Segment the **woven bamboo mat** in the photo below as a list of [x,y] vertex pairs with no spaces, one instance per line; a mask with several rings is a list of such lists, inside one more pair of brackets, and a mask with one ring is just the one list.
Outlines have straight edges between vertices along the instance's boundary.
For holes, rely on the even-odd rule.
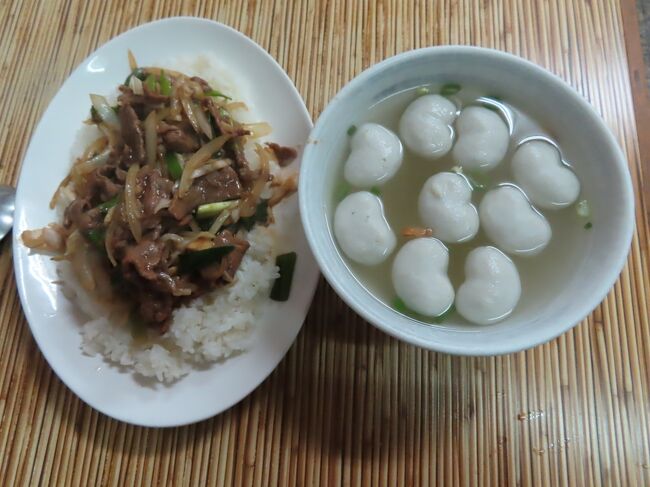
[[86,406],[60,382],[42,358],[30,334],[17,297],[8,241],[2,244],[0,256],[0,440],[0,485],[306,485],[571,485],[650,485],[650,348],[648,243],[650,236],[645,218],[650,204],[650,166],[641,164],[634,109],[644,83],[627,73],[644,73],[638,65],[628,64],[628,54],[638,51],[631,0],[440,0],[428,2],[371,1],[346,4],[339,0],[324,2],[214,2],[69,0],[0,1],[0,182],[15,183],[30,134],[46,106],[72,69],[99,45],[128,28],[156,18],[182,14],[213,18],[243,31],[269,51],[293,78],[314,119],[343,84],[368,66],[400,51],[437,44],[458,43],[495,47],[519,54],[557,73],[591,101],[609,125],[627,154],[638,197],[637,229],[628,263],[618,283],[600,307],[578,327],[548,344],[523,353],[494,358],[462,358],[427,352],[395,341],[374,329],[351,312],[322,281],[302,332],[281,365],[253,394],[224,414],[193,426],[164,430],[133,427],[111,420]]

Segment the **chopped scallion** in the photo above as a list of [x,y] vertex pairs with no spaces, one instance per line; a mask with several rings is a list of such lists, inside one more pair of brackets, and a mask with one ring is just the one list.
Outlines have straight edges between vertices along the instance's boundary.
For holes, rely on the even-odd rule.
[[158,91],[157,90],[157,83],[156,78],[153,74],[149,74],[151,75],[148,75],[144,82],[145,85],[148,91],[153,93]]
[[375,186],[372,186],[369,191],[373,194],[377,196],[380,196],[381,194],[381,190],[379,187]]
[[430,93],[430,89],[427,87],[420,87],[416,89],[416,93],[419,97],[420,96],[426,95]]
[[215,217],[223,211],[232,207],[237,204],[238,200],[232,201],[226,201],[210,203],[201,205],[197,208],[196,213],[196,219],[202,219],[211,218]]
[[170,96],[172,91],[172,86],[171,79],[166,76],[163,70],[159,78],[160,92],[160,93],[165,96]]
[[355,133],[357,129],[358,128],[354,125],[352,125],[348,128],[347,133],[348,136],[353,136]]
[[345,182],[340,184],[337,188],[335,192],[335,198],[337,202],[338,202],[342,200],[349,194],[351,190],[350,186],[346,183]]
[[165,163],[167,167],[168,172],[171,178],[176,181],[180,179],[182,175],[183,169],[182,161],[183,161],[182,157],[180,154],[173,152],[168,152],[165,156]]
[[212,97],[220,97],[229,100],[233,99],[232,98],[216,90],[211,90],[205,93],[205,95]]
[[279,270],[279,276],[274,282],[270,295],[271,299],[275,301],[287,301],[290,295],[291,287],[297,258],[297,254],[293,252],[292,252],[276,256],[276,265]]
[[461,86],[459,84],[453,83],[450,83],[446,84],[441,87],[440,94],[444,96],[448,96],[453,95],[457,93],[461,90]]

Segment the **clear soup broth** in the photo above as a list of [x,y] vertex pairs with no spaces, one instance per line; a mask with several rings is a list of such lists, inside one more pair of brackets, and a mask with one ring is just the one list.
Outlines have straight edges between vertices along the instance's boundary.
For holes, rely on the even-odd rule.
[[[473,326],[452,309],[438,317],[424,317],[406,309],[400,304],[392,285],[391,268],[396,253],[409,238],[402,236],[402,230],[407,227],[424,227],[418,216],[418,197],[424,183],[429,177],[440,172],[449,171],[456,165],[450,153],[434,161],[424,159],[410,152],[404,146],[404,158],[401,167],[395,176],[381,186],[373,189],[382,200],[386,219],[397,236],[397,246],[391,256],[378,266],[366,266],[354,262],[339,252],[356,279],[377,299],[387,306],[424,323],[444,326],[449,324]],[[552,229],[552,237],[547,247],[535,257],[508,256],[515,263],[520,275],[522,291],[520,300],[509,319],[516,316],[519,311],[542,309],[551,301],[561,283],[570,277],[580,264],[582,255],[589,242],[590,229],[594,219],[578,216],[575,204],[564,209],[548,211],[538,209],[547,219]],[[480,181],[487,188],[473,191],[472,202],[477,208],[486,191],[504,183],[514,184],[510,169],[511,157],[520,142],[533,136],[554,140],[547,131],[526,114],[504,101],[471,87],[463,87],[460,91],[448,97],[460,109],[472,105],[490,106],[501,114],[511,129],[510,145],[504,160],[493,170],[482,176]],[[356,127],[368,122],[378,123],[399,135],[398,122],[406,107],[426,89],[432,94],[439,93],[441,87],[433,85],[411,89],[391,95],[372,106],[356,120]],[[494,246],[481,228],[473,239],[459,244],[444,243],[449,251],[448,274],[456,292],[464,280],[464,267],[467,254],[476,247],[489,245]],[[344,142],[338,161],[338,175],[329,208],[330,223],[337,204],[347,195],[361,189],[348,185],[343,176],[343,165],[350,152],[348,135],[343,132]],[[562,153],[565,163],[572,165],[566,154]],[[583,190],[578,200],[588,199]]]

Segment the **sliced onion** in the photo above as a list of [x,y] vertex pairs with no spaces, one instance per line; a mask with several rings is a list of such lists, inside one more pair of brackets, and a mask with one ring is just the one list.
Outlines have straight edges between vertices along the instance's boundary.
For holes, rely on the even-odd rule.
[[66,249],[65,256],[70,262],[73,272],[84,289],[91,292],[95,289],[96,285],[93,275],[93,268],[89,260],[89,254],[87,245],[83,237],[79,231],[75,230],[68,238],[66,242]]
[[136,60],[134,55],[130,49],[128,49],[127,52],[128,59],[129,65],[130,70],[133,71],[138,68]]
[[112,208],[108,211],[107,217],[111,217],[105,234],[104,243],[107,256],[109,260],[114,267],[117,266],[117,263],[113,253],[113,249],[112,242],[115,232],[118,227],[119,223],[119,218],[117,217],[121,212],[121,204]]
[[235,102],[232,102],[228,103],[223,107],[227,110],[231,112],[235,110],[241,109],[247,111],[249,110],[248,106],[243,102],[239,101]]
[[169,241],[173,242],[181,246],[183,246],[187,244],[186,240],[182,237],[176,234],[172,233],[168,233],[161,236],[160,240],[164,242]]
[[230,135],[222,135],[207,143],[191,156],[189,160],[185,164],[179,184],[178,194],[181,198],[186,194],[190,187],[192,182],[192,176],[195,170],[208,160],[209,160],[212,154],[220,149],[231,137]]
[[215,235],[220,229],[230,216],[230,211],[224,211],[219,214],[219,215],[215,220],[208,231],[209,231],[210,234]]
[[110,147],[103,152],[96,155],[90,159],[84,162],[79,163],[74,166],[71,172],[74,174],[84,175],[101,166],[105,164],[108,161],[111,151]]
[[140,242],[142,235],[142,231],[140,223],[141,210],[139,202],[137,198],[137,175],[140,169],[138,164],[134,164],[129,167],[126,177],[124,193],[125,197],[125,206],[127,221],[130,229],[136,241]]
[[247,195],[241,200],[240,207],[240,217],[247,217],[251,216],[255,213],[259,199],[268,182],[269,176],[269,155],[267,151],[258,144],[255,149],[260,159],[260,168],[258,176],[254,182]]
[[150,112],[144,122],[145,140],[145,145],[148,165],[154,165],[157,159],[157,144],[158,140],[157,129],[157,116],[155,110]]
[[117,147],[120,143],[121,139],[121,133],[117,130],[110,128],[106,123],[102,122],[97,126],[99,130],[107,137],[109,145],[113,147]]
[[200,233],[201,231],[201,229],[195,220],[193,218],[189,220],[189,225],[192,231],[195,232]]
[[166,198],[161,198],[160,200],[154,209],[154,214],[159,213],[157,212],[161,210],[169,207],[171,203],[171,200]]
[[283,199],[292,194],[297,190],[297,174],[294,174],[283,180],[274,190],[273,194],[267,203],[271,208],[283,200]]
[[222,169],[231,165],[233,161],[230,159],[209,159],[202,165],[192,173],[192,180],[205,175],[211,172]]
[[250,137],[254,139],[260,138],[264,136],[269,135],[272,131],[271,125],[266,122],[260,122],[258,123],[242,124],[243,127],[251,132]]
[[65,249],[64,230],[57,224],[53,223],[44,228],[33,230],[25,230],[21,235],[24,244],[31,249],[36,249],[54,252],[63,252]]
[[87,147],[80,159],[83,161],[87,160],[103,151],[108,143],[108,139],[105,135],[97,139]]
[[194,130],[197,134],[201,132],[201,127],[200,129],[199,123],[195,115],[194,110],[191,103],[189,99],[185,97],[180,99],[180,101],[183,109],[188,119]]
[[132,75],[129,81],[129,87],[133,92],[136,95],[144,95],[144,90],[142,82],[137,76]]
[[91,103],[97,112],[100,118],[110,127],[115,130],[119,130],[120,126],[119,120],[117,115],[109,104],[105,97],[98,95],[94,94],[90,94]]
[[52,198],[49,205],[50,209],[54,209],[55,207],[58,203],[59,199],[64,187],[68,185],[71,180],[71,176],[69,173],[60,183],[52,197]]
[[212,139],[214,136],[213,130],[211,125],[203,110],[194,103],[190,103],[199,127],[200,127],[201,131],[205,134],[208,139]]

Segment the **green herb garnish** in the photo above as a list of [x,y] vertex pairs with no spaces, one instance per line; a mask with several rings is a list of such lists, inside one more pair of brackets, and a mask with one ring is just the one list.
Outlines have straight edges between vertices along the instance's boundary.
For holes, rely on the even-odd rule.
[[287,301],[290,294],[292,282],[297,256],[296,252],[290,252],[276,257],[276,265],[279,269],[279,277],[275,280],[270,294],[270,298],[275,301]]
[[380,196],[381,194],[381,190],[379,187],[375,186],[372,186],[369,191],[373,194],[377,196]]
[[586,224],[585,222],[584,228],[588,230],[589,228],[590,230],[593,226],[592,222],[587,222]]
[[430,93],[430,89],[427,87],[420,87],[416,89],[416,95],[421,96],[422,96],[426,95]]
[[457,93],[461,90],[461,86],[458,84],[454,83],[450,83],[442,86],[440,92],[441,96],[448,96],[453,95]]
[[357,128],[355,125],[351,125],[348,129],[347,131],[347,135],[349,136],[353,136],[357,130]]

